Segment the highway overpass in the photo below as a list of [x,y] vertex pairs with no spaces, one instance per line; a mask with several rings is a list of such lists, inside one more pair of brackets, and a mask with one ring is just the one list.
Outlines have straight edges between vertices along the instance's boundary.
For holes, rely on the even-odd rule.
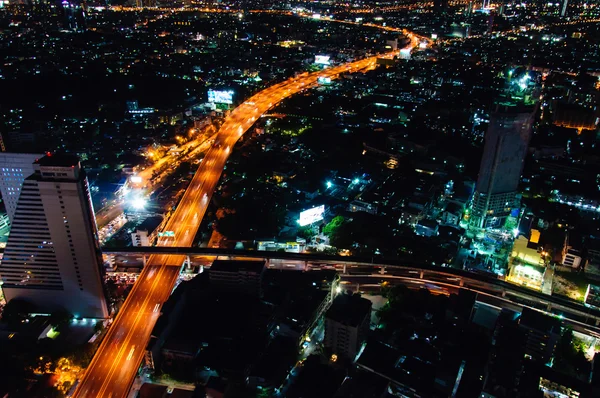
[[271,267],[278,267],[278,264],[297,264],[296,269],[312,270],[313,269],[332,268],[346,275],[399,276],[423,279],[471,289],[507,298],[516,303],[544,310],[565,317],[569,315],[576,320],[592,326],[600,326],[600,310],[586,306],[579,302],[560,296],[549,296],[538,291],[510,283],[495,277],[491,274],[477,273],[449,267],[443,267],[415,261],[409,257],[402,259],[386,259],[378,257],[356,257],[303,253],[289,253],[269,251],[221,249],[215,248],[163,247],[135,247],[113,248],[104,250],[104,254],[126,254],[146,256],[159,254],[164,255],[178,255],[182,258],[197,256],[211,258],[259,259],[266,260]]

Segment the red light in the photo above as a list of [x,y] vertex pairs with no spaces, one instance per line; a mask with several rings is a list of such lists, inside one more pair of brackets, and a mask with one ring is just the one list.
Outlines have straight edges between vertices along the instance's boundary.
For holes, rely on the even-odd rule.
[[49,157],[53,155],[49,152],[46,152],[46,155]]

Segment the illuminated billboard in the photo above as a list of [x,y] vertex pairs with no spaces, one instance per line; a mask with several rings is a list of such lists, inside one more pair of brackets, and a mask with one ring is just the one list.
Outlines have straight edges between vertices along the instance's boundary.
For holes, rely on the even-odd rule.
[[324,55],[316,55],[315,58],[315,64],[322,65],[330,65],[330,56]]
[[319,78],[318,76],[317,82],[320,84],[327,85],[331,84],[331,80],[332,81],[330,77],[326,77],[320,76]]
[[223,104],[233,104],[233,96],[234,92],[231,90],[208,90],[208,102],[212,103]]
[[400,50],[400,59],[410,59],[411,57],[411,49],[409,48],[404,48]]
[[142,178],[139,176],[131,176],[130,179],[131,182],[134,183],[140,183],[142,182]]
[[305,226],[321,220],[322,220],[325,209],[324,205],[320,205],[322,206],[315,207],[301,212],[298,222],[300,226]]

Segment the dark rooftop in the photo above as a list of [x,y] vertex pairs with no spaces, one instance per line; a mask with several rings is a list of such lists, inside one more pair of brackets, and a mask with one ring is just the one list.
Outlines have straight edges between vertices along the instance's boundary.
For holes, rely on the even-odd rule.
[[339,294],[334,300],[326,315],[327,318],[334,320],[338,322],[353,326],[357,326],[362,322],[364,318],[370,314],[372,303],[368,300],[357,295]]
[[159,216],[153,216],[145,219],[136,229],[138,230],[147,231],[150,233],[154,231],[163,221],[163,217]]
[[520,320],[520,325],[528,328],[543,331],[547,333],[560,333],[561,324],[562,322],[558,319],[551,316],[546,315],[538,311],[528,308],[524,308]]
[[58,167],[68,167],[75,166],[79,164],[79,159],[77,156],[68,154],[62,154],[54,155],[48,154],[35,162],[41,166]]
[[254,261],[232,260],[215,260],[210,267],[211,271],[230,272],[252,272],[259,273],[263,271],[265,267],[266,261]]
[[140,398],[164,398],[167,394],[167,385],[161,385],[148,383],[144,383],[141,387],[139,391],[137,396]]

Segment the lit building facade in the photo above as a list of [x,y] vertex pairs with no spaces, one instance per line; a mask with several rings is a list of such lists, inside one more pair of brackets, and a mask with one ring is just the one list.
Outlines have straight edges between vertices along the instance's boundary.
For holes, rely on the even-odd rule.
[[34,172],[33,163],[38,159],[44,156],[40,154],[32,154],[14,153],[0,152],[0,193],[4,202],[9,219],[12,222],[17,205],[20,191],[24,180]]
[[520,207],[520,202],[517,197],[519,183],[537,109],[537,103],[533,97],[534,87],[533,83],[529,83],[529,78],[522,77],[517,83],[517,93],[511,88],[506,90],[505,96],[496,104],[496,108],[490,118],[490,122],[485,137],[484,149],[474,196],[471,220],[471,225],[477,228],[500,228],[513,210]]
[[2,288],[7,301],[17,298],[26,300],[37,306],[40,311],[51,312],[62,308],[80,317],[103,318],[108,316],[102,279],[102,261],[97,234],[97,229],[86,175],[77,158],[72,155],[44,156],[33,164],[34,173],[24,180],[17,204],[8,241],[0,267],[0,276],[3,283]]

